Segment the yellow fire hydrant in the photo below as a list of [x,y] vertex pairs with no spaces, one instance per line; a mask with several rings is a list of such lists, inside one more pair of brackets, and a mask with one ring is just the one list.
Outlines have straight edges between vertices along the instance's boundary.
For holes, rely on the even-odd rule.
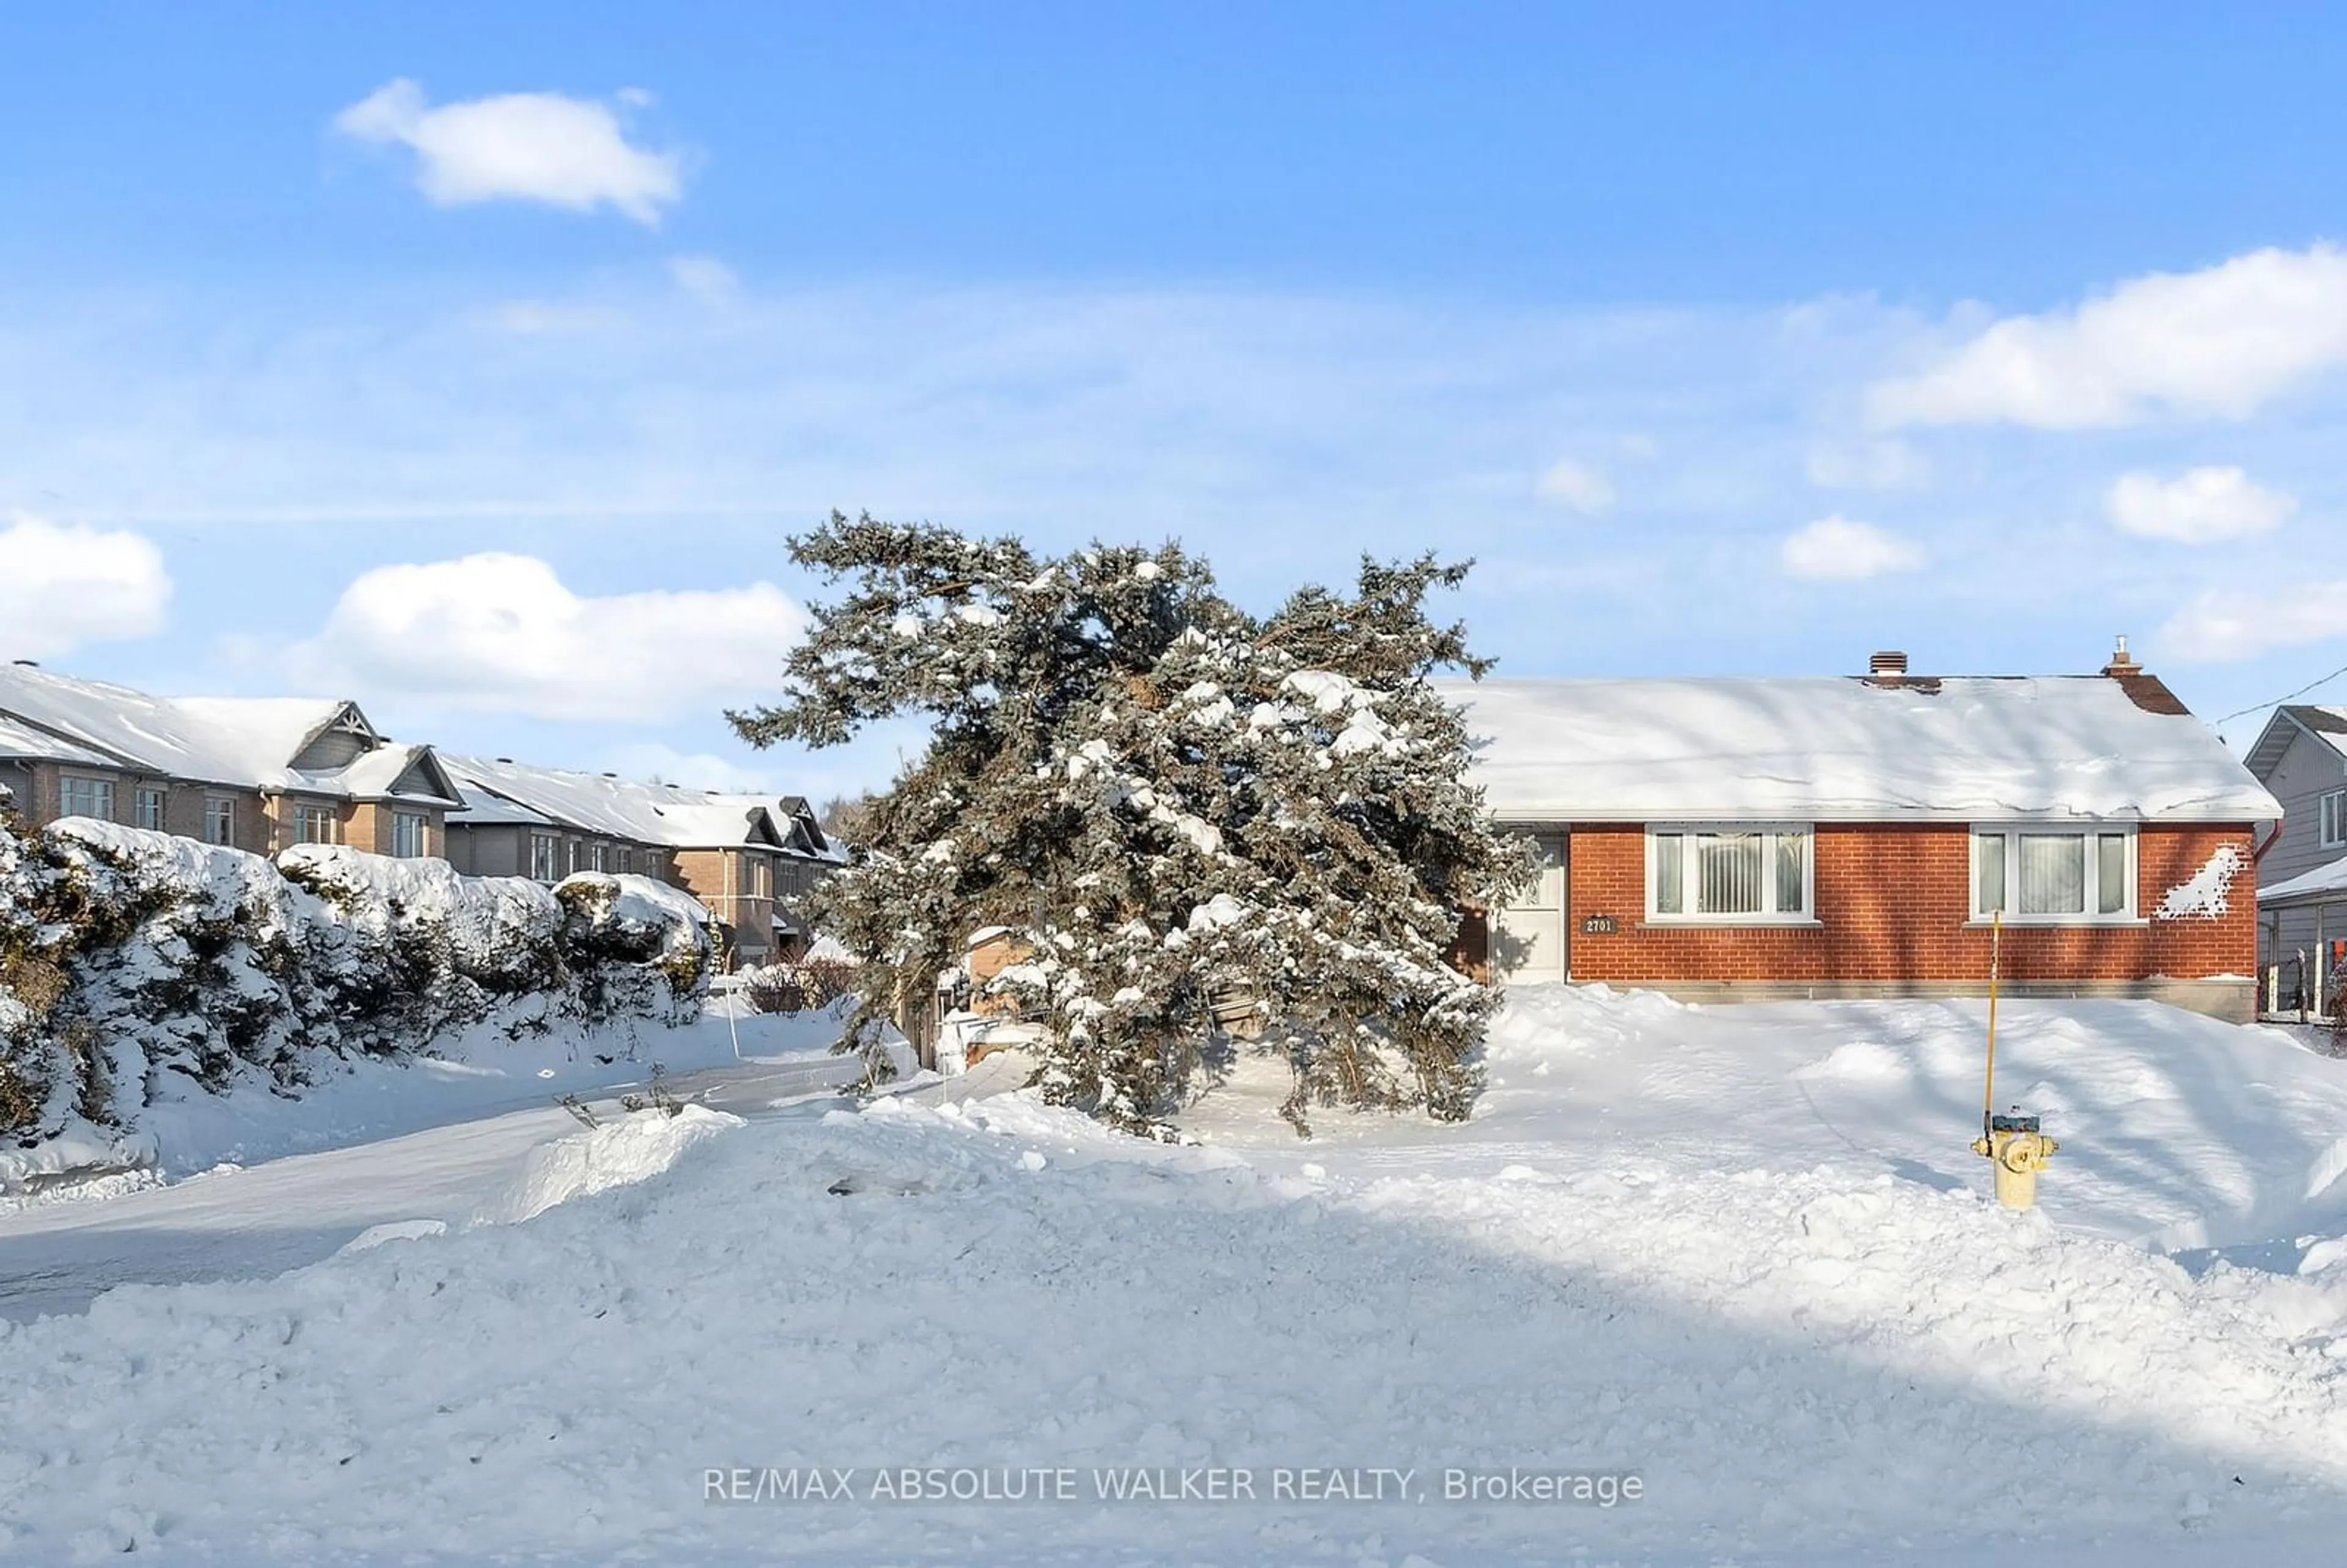
[[1993,1162],[1995,1195],[2002,1205],[2024,1210],[2034,1205],[2037,1172],[2059,1146],[2056,1141],[2041,1133],[2039,1116],[2017,1114],[1993,1116],[1988,1132],[1972,1143],[1972,1149]]

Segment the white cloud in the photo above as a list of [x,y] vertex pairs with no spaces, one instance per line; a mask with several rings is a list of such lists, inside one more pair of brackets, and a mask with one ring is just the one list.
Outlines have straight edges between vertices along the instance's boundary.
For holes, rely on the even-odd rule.
[[[630,144],[618,113],[606,103],[550,93],[505,94],[430,107],[417,83],[400,77],[335,116],[334,129],[362,142],[405,145],[417,154],[417,183],[429,200],[445,207],[506,199],[534,201],[585,211],[607,204],[648,227],[658,225],[661,209],[682,196],[682,159],[673,152],[657,152]],[[635,108],[643,97],[622,92],[619,102]]]
[[2219,661],[2247,658],[2270,649],[2347,638],[2347,580],[2252,590],[2209,590],[2172,618],[2161,629],[2157,640],[2162,651],[2178,659]]
[[20,513],[0,535],[0,658],[38,658],[66,653],[87,642],[146,636],[162,630],[173,587],[160,553],[152,542],[138,533],[56,525]]
[[1858,579],[1911,569],[1922,564],[1923,555],[1918,547],[1872,524],[1832,516],[1813,522],[1788,536],[1780,544],[1780,563],[1788,576],[1811,579]]
[[589,304],[552,303],[522,298],[499,303],[487,313],[487,319],[497,330],[527,336],[572,333],[600,331],[625,322],[624,314],[610,307]]
[[681,291],[710,305],[733,304],[740,296],[740,279],[733,268],[716,258],[704,255],[677,255],[669,259],[667,265],[671,279]]
[[1893,437],[1851,441],[1820,443],[1810,449],[1804,459],[1805,475],[1812,486],[1824,489],[1885,491],[1920,488],[1932,477],[1930,461],[1910,443]]
[[2201,544],[2270,532],[2297,510],[2294,497],[2254,484],[2239,466],[2201,466],[2165,481],[2147,473],[2128,473],[2115,480],[2106,496],[2106,507],[2112,522],[2122,531],[2144,537]]
[[1542,500],[1585,515],[1596,515],[1611,507],[1616,497],[1610,478],[1601,467],[1569,460],[1558,461],[1538,478],[1535,493]]
[[774,773],[712,752],[684,752],[663,743],[647,742],[620,745],[604,753],[603,766],[628,778],[676,784],[688,789],[708,789],[743,794],[781,793],[775,788]]
[[1886,426],[2012,423],[2045,428],[2116,427],[2163,414],[2238,418],[2347,361],[2347,251],[2321,242],[2303,251],[2260,250],[2192,273],[2154,273],[2128,281],[2070,310],[2003,319],[1922,374],[1875,384],[1866,396],[1870,419]]
[[395,693],[413,702],[436,700],[455,708],[569,719],[656,720],[752,700],[778,688],[782,659],[806,625],[802,609],[769,582],[715,591],[647,591],[597,598],[578,596],[543,559],[514,554],[481,554],[436,563],[381,567],[361,575],[343,591],[319,636],[294,651],[288,667],[305,670],[316,685]]

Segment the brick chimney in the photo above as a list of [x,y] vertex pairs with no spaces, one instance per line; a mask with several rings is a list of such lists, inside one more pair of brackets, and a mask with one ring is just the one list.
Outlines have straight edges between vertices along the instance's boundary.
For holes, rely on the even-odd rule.
[[2116,681],[2128,699],[2144,711],[2165,715],[2188,715],[2189,711],[2164,682],[2149,673],[2130,654],[2124,635],[2116,639],[2116,649],[2109,661],[2100,670],[2101,676]]
[[1907,654],[1901,651],[1885,650],[1874,651],[1870,658],[1868,674],[1864,678],[1868,684],[1885,689],[1901,688],[1910,684]]

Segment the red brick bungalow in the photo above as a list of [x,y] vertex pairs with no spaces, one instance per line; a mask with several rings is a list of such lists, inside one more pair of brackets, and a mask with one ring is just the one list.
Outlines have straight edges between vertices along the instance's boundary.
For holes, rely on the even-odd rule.
[[2127,658],[2124,646],[2099,675],[2048,678],[1911,677],[1903,654],[1876,654],[1870,676],[1769,680],[1492,680],[1455,689],[1481,748],[1475,774],[1498,817],[1537,840],[1546,868],[1537,889],[1461,936],[1514,981],[1568,980],[1647,987],[1693,1000],[1976,994],[1985,989],[1992,914],[2003,914],[2002,968],[2007,995],[2150,997],[2229,1019],[2253,1016],[2256,944],[2255,851],[2282,813],[2272,796],[2167,687]]

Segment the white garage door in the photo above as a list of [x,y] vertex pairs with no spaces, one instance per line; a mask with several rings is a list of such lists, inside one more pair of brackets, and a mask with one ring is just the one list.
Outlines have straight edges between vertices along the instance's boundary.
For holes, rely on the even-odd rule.
[[1535,837],[1542,870],[1537,883],[1515,901],[1502,908],[1493,932],[1492,957],[1495,967],[1512,984],[1564,979],[1568,969],[1565,924],[1567,844],[1563,835],[1542,835]]

